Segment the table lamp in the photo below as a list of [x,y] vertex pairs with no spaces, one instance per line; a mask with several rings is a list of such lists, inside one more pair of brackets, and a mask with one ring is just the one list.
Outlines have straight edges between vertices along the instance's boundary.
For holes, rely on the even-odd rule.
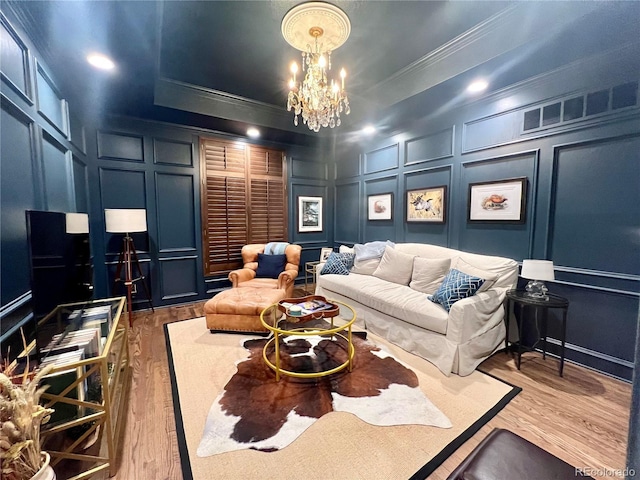
[[530,297],[541,299],[548,299],[547,293],[548,289],[542,281],[551,281],[555,280],[553,262],[546,260],[540,260],[524,259],[520,275],[523,278],[530,280],[524,289]]

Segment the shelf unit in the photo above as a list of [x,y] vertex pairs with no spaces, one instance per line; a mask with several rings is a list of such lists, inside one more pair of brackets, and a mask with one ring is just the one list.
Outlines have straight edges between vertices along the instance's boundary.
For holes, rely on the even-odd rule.
[[[95,328],[101,319],[97,316],[89,316],[90,309],[101,308],[109,311],[107,325],[101,327],[100,346],[97,354],[87,355],[82,360],[55,366],[48,378],[57,373],[74,371],[78,372],[73,381],[57,393],[43,393],[41,402],[47,407],[69,411],[70,407],[75,414],[55,423],[43,425],[41,434],[43,447],[51,456],[51,464],[60,479],[81,480],[115,475],[117,467],[116,460],[118,441],[124,421],[123,416],[126,396],[130,379],[130,361],[128,343],[128,326],[122,315],[126,302],[125,296],[82,303],[60,305],[38,323],[39,332],[44,331],[47,337],[53,332],[66,334],[88,328]],[[76,393],[85,390],[88,383],[93,385],[93,398],[82,398]],[[84,315],[91,326],[87,327],[82,320]],[[75,398],[69,393],[76,392]]]

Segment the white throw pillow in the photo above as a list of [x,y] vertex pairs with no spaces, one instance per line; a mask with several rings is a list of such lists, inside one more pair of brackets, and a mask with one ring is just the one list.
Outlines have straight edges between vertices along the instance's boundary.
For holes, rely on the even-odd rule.
[[484,279],[485,281],[476,293],[479,293],[490,289],[495,283],[500,275],[492,273],[474,266],[465,261],[460,256],[452,262],[451,268],[455,269],[467,274]]
[[355,253],[353,247],[349,247],[345,245],[340,245],[339,249],[339,253]]
[[355,258],[354,265],[351,270],[352,273],[366,275],[372,275],[379,265],[383,254],[384,250],[381,251],[379,256],[367,257],[368,250],[366,246],[361,244],[354,244]]
[[411,279],[413,268],[414,255],[405,254],[387,246],[377,269],[373,273],[372,275],[384,280],[402,285],[408,285]]
[[450,268],[451,258],[432,259],[420,257],[414,257],[412,277],[409,286],[414,290],[431,295],[435,293],[443,281]]

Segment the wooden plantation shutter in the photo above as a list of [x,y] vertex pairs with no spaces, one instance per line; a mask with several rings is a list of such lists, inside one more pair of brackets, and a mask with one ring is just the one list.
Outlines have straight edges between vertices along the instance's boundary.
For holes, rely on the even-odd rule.
[[201,138],[202,204],[203,243],[205,275],[211,275],[242,267],[241,247],[249,243],[265,243],[269,241],[287,241],[286,177],[283,165],[283,152],[238,142],[207,138]]

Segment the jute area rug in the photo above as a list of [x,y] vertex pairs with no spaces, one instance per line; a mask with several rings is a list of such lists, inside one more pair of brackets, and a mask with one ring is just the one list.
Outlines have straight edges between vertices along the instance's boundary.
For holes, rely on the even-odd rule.
[[346,412],[331,412],[321,417],[288,447],[272,452],[241,450],[199,458],[196,453],[202,437],[208,413],[213,402],[236,371],[236,362],[247,355],[241,342],[249,337],[231,334],[211,334],[206,327],[204,317],[165,325],[175,413],[183,476],[185,480],[274,478],[281,479],[366,479],[377,478],[392,479],[425,478],[512,399],[521,390],[478,371],[466,377],[445,376],[432,364],[369,333],[368,340],[382,347],[411,368],[418,376],[420,387],[429,400],[448,417],[453,427],[446,429],[422,425],[373,426]]

